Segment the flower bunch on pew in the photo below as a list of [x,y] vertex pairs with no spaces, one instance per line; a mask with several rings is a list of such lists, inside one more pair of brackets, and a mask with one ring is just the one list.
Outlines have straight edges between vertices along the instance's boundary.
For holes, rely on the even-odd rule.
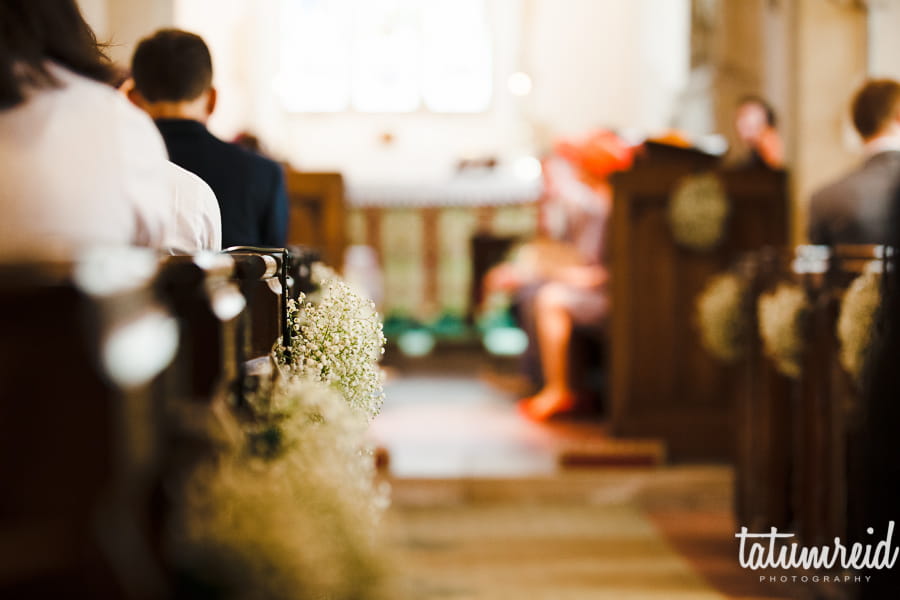
[[804,329],[810,312],[809,302],[805,292],[799,285],[788,283],[780,283],[774,291],[760,295],[757,306],[760,336],[765,354],[772,360],[777,370],[784,375],[793,378],[800,377],[802,370],[802,359],[805,349]]
[[275,352],[278,360],[292,376],[323,383],[339,391],[349,405],[372,418],[379,412],[383,402],[383,378],[378,363],[384,351],[385,339],[382,322],[373,302],[365,298],[327,267],[316,265],[313,270],[313,281],[320,289],[309,296],[301,295],[297,301],[289,301],[288,316],[293,335],[288,346],[280,345]]
[[881,302],[881,277],[879,272],[865,272],[856,278],[851,284],[844,295],[837,324],[837,334],[840,344],[839,358],[842,367],[858,384],[863,377],[876,326],[876,314]]
[[231,451],[198,467],[188,480],[183,507],[172,545],[181,569],[195,587],[225,591],[224,597],[279,599],[331,598],[340,599],[378,598],[384,574],[383,560],[377,551],[376,524],[387,504],[387,492],[375,484],[374,461],[370,452],[363,451],[366,419],[350,407],[333,388],[295,378],[276,381],[250,401],[254,420],[242,423],[246,444],[236,444]]
[[725,273],[713,277],[698,297],[696,303],[697,322],[703,347],[715,358],[724,362],[733,362],[741,358],[746,349],[749,330],[748,303],[747,287],[738,276],[732,273]]
[[719,178],[712,173],[686,176],[678,182],[668,203],[668,220],[673,237],[678,244],[694,251],[707,252],[716,248],[724,239],[731,210],[731,206],[723,185]]

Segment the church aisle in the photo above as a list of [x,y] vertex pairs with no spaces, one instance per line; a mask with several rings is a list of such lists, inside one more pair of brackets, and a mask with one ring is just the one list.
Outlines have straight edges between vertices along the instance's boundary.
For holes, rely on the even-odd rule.
[[[371,427],[372,438],[385,449],[389,463],[385,473],[392,487],[392,505],[384,519],[385,554],[393,563],[393,598],[417,600],[522,600],[651,600],[774,599],[802,597],[798,591],[759,581],[757,574],[739,568],[732,505],[733,472],[730,467],[697,465],[666,466],[662,446],[653,440],[625,443],[609,438],[605,424],[596,418],[537,424],[522,418],[515,409],[515,396],[491,384],[473,356],[455,363],[397,370],[386,387],[386,405]],[[561,461],[579,452],[591,458],[579,468],[562,468]]]
[[386,517],[385,536],[396,566],[396,593],[399,598],[496,600],[513,599],[556,600],[704,600],[735,599],[756,600],[800,597],[773,584],[758,584],[756,575],[739,569],[729,510],[731,474],[728,468],[695,466],[654,469],[613,469],[560,472],[548,477],[514,479],[393,480],[393,504]]

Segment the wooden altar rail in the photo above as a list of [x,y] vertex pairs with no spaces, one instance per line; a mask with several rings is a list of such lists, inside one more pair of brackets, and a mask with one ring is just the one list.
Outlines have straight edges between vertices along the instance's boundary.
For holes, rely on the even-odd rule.
[[850,283],[867,269],[880,267],[882,248],[875,246],[839,246],[823,261],[821,247],[814,252],[801,248],[799,259],[790,251],[765,250],[745,257],[738,270],[750,288],[752,332],[757,332],[756,305],[759,295],[786,281],[799,285],[805,293],[810,307],[803,332],[805,349],[800,377],[793,379],[777,372],[771,360],[764,355],[758,333],[754,334],[736,377],[738,431],[735,489],[735,506],[738,524],[756,532],[768,532],[770,527],[796,533],[801,543],[808,546],[830,545],[838,535],[844,543],[862,539],[868,526],[883,528],[886,524],[866,523],[862,510],[867,465],[863,459],[859,443],[867,435],[861,414],[866,410],[860,390],[839,362],[840,345],[836,332],[841,302]]
[[296,249],[282,265],[283,252],[242,252],[158,258],[149,252],[124,250],[75,262],[34,261],[0,265],[0,312],[3,316],[3,334],[0,338],[0,463],[0,598],[171,598],[172,574],[167,568],[162,538],[166,515],[165,483],[185,470],[187,461],[210,444],[190,437],[171,416],[177,413],[212,413],[217,405],[240,403],[249,362],[268,355],[286,318],[281,292],[311,287],[308,257]]

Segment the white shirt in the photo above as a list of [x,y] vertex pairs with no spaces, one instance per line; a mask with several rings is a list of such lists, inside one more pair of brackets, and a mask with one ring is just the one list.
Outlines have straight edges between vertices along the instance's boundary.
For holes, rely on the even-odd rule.
[[900,133],[895,132],[891,132],[872,139],[864,145],[864,155],[868,158],[877,154],[890,151],[900,151]]
[[222,229],[219,204],[213,191],[201,178],[173,163],[168,162],[170,179],[172,190],[174,226],[170,230],[164,245],[169,250],[179,253],[192,253],[202,250],[221,250]]
[[165,147],[158,131],[148,116],[132,105],[112,88],[75,74],[55,64],[49,64],[50,71],[59,82],[59,87],[33,89],[21,105],[0,112],[0,256],[31,254],[43,248],[75,250],[90,245],[134,245],[163,248],[173,226],[172,197]]

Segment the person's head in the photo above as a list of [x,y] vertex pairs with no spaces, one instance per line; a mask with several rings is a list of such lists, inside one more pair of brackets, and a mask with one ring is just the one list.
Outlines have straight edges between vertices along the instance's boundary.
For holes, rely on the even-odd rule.
[[29,88],[51,87],[58,84],[47,67],[47,62],[54,62],[80,75],[106,83],[110,82],[112,75],[111,64],[98,44],[93,32],[84,20],[74,0],[0,0],[0,109],[12,108],[24,101]]
[[857,91],[852,102],[851,111],[853,122],[857,131],[864,141],[868,141],[900,128],[900,83],[889,79],[869,80],[862,88]]
[[763,99],[757,96],[749,95],[741,98],[738,103],[735,118],[735,126],[740,139],[745,143],[752,146],[756,145],[765,131],[776,127],[777,121],[774,109]]
[[128,97],[155,118],[187,118],[205,122],[215,108],[216,92],[212,85],[212,63],[209,49],[201,37],[185,31],[174,29],[162,29],[139,43],[132,58],[131,69],[134,86]]

